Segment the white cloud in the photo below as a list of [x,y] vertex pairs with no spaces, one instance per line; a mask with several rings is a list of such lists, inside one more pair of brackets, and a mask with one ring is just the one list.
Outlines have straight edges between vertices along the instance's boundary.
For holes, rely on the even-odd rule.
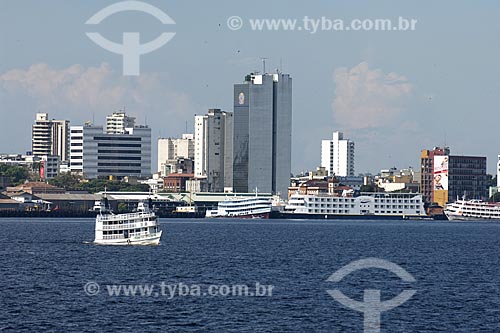
[[[34,121],[36,112],[48,112],[51,118],[70,120],[72,125],[81,125],[86,121],[95,120],[96,125],[105,124],[105,116],[125,106],[127,113],[136,117],[138,123],[144,124],[147,117],[147,124],[151,126],[153,142],[157,136],[176,136],[184,132],[185,120],[190,121],[199,108],[185,92],[179,90],[174,84],[174,79],[165,74],[142,73],[139,77],[124,77],[121,72],[113,70],[108,64],[104,63],[97,67],[87,67],[76,65],[61,69],[55,69],[43,63],[33,65],[27,69],[16,69],[0,74],[0,112],[3,120],[0,124],[0,132],[3,138],[15,138],[15,140],[0,140],[0,152],[21,153],[31,150],[31,125]],[[152,152],[154,167],[156,155],[156,149],[154,144]]]
[[391,73],[385,74],[381,69],[370,69],[365,61],[349,69],[344,67],[338,69],[334,71],[335,91],[335,96],[332,104],[334,119],[339,127],[347,130],[366,129],[392,126],[399,120],[401,115],[406,111],[405,107],[412,92],[412,85],[405,76],[395,73]]
[[[144,73],[137,77],[125,77],[114,71],[105,62],[98,67],[90,67],[86,68],[80,65],[75,65],[62,69],[55,69],[43,63],[33,65],[28,69],[15,69],[0,75],[0,93],[7,100],[13,103],[21,98],[30,100],[33,110],[18,110],[33,119],[36,111],[49,112],[51,117],[63,117],[70,120],[75,124],[87,120],[94,114],[96,123],[103,123],[105,115],[125,106],[129,113],[141,118],[145,115],[156,124],[164,123],[167,131],[173,117],[188,119],[196,111],[188,95],[173,88],[170,77],[164,75]],[[16,105],[9,105],[11,110]],[[25,126],[30,126],[24,120]]]

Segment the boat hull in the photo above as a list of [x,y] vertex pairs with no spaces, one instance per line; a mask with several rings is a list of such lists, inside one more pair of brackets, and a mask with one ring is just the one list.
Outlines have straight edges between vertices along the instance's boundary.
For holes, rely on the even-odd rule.
[[269,211],[265,213],[258,213],[246,214],[236,215],[212,216],[208,217],[211,218],[230,218],[239,219],[237,218],[244,219],[269,219],[270,215]]
[[161,236],[163,231],[160,231],[154,235],[138,238],[130,238],[102,240],[94,240],[94,244],[99,245],[159,245]]
[[368,214],[364,215],[338,214],[317,214],[295,213],[279,213],[276,218],[285,219],[317,219],[348,220],[411,220],[428,219],[428,216],[423,216],[399,215],[373,215]]
[[457,215],[447,214],[447,217],[449,221],[468,222],[476,221],[491,222],[495,221],[500,222],[500,219],[491,218],[483,217],[485,218],[473,217],[465,216],[461,215]]

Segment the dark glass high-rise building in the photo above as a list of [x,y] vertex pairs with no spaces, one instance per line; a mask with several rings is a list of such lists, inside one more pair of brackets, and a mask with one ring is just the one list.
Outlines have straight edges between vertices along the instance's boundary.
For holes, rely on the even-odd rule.
[[234,84],[234,112],[233,191],[238,192],[250,192],[256,189],[260,192],[279,194],[285,198],[290,181],[291,165],[291,135],[292,113],[292,79],[289,74],[276,73],[274,74],[251,74],[246,76],[244,84]]

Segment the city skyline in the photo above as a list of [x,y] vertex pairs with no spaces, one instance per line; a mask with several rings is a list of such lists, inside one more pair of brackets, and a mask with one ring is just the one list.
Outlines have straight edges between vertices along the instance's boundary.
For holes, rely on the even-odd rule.
[[[498,150],[491,138],[496,131],[500,115],[496,93],[499,89],[497,61],[500,49],[490,47],[499,25],[493,5],[453,4],[456,14],[443,27],[442,20],[451,2],[435,3],[430,11],[414,5],[385,1],[380,7],[368,2],[361,8],[353,4],[323,3],[314,8],[308,15],[339,17],[391,17],[410,14],[419,20],[416,31],[394,32],[325,32],[313,34],[295,31],[252,32],[249,26],[233,32],[225,26],[227,17],[237,14],[246,19],[253,17],[303,17],[306,5],[283,6],[284,2],[264,3],[270,15],[263,15],[258,8],[265,2],[256,2],[254,7],[243,9],[234,2],[222,2],[217,15],[193,14],[189,4],[149,1],[175,18],[177,36],[163,48],[142,58],[141,74],[138,78],[122,77],[120,57],[99,48],[85,36],[85,21],[110,1],[90,1],[72,6],[60,0],[42,4],[29,0],[21,5],[15,2],[5,2],[2,6],[2,28],[10,33],[1,35],[0,68],[0,105],[4,119],[0,127],[5,136],[19,136],[12,144],[0,143],[0,152],[23,153],[30,145],[29,125],[23,123],[37,112],[48,112],[54,119],[70,119],[74,125],[101,118],[125,106],[130,115],[152,126],[152,138],[180,136],[187,121],[191,130],[194,116],[214,107],[232,112],[232,84],[239,81],[244,73],[262,68],[260,57],[266,57],[269,73],[280,67],[295,78],[292,171],[312,170],[321,163],[318,142],[334,131],[342,131],[356,143],[356,171],[373,173],[383,168],[417,166],[421,147],[450,146],[456,154],[488,156],[488,173],[495,173]],[[146,40],[155,38],[159,27],[145,15],[124,12],[103,23],[101,30],[109,39],[118,40],[125,27],[142,31]],[[23,12],[29,25],[21,26],[12,19]],[[208,4],[199,4],[200,12],[215,14]],[[311,54],[307,49],[320,47],[323,52]],[[41,22],[42,17],[53,17],[48,24]],[[30,4],[32,11],[25,13],[26,4]],[[263,47],[253,48],[252,43],[259,43]],[[157,157],[154,149],[153,165]]]

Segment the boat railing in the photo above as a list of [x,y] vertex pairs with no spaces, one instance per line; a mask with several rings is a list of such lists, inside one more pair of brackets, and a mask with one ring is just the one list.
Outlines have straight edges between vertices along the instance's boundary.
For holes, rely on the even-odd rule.
[[145,218],[154,216],[154,212],[139,212],[135,213],[120,214],[114,215],[98,215],[97,217],[98,221],[113,221],[128,220],[140,218]]

